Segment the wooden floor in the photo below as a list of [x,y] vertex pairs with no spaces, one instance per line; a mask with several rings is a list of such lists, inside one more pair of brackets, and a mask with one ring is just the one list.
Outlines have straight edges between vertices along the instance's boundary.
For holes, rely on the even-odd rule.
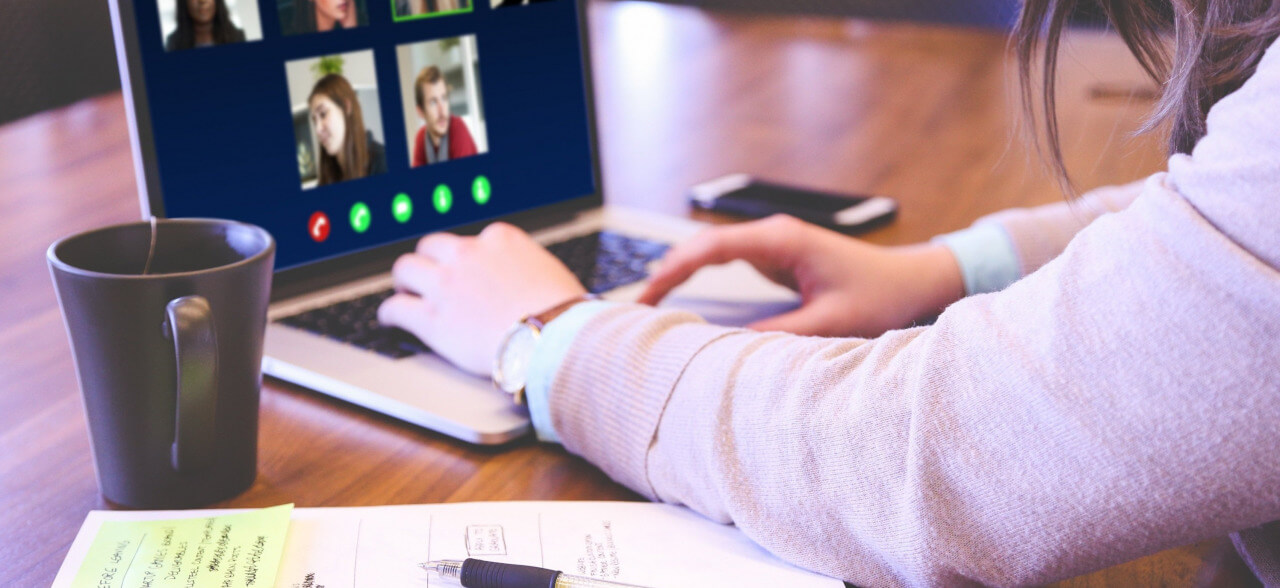
[[[713,13],[641,2],[594,3],[591,12],[599,121],[608,201],[654,210],[685,214],[684,189],[695,182],[738,170],[834,191],[886,193],[902,202],[900,220],[867,237],[877,243],[909,243],[964,226],[978,216],[1003,208],[1055,201],[1063,197],[1017,137],[1018,107],[1009,86],[1013,69],[1003,36],[992,32],[851,20]],[[139,215],[122,99],[112,94],[0,128],[0,399],[0,586],[38,586],[50,583],[87,511],[107,507],[98,494],[71,357],[44,260],[44,249],[57,237],[99,225],[136,219]],[[258,507],[293,502],[300,506],[341,506],[512,499],[637,499],[592,466],[558,449],[525,441],[500,450],[473,447],[274,381],[263,392],[259,477],[248,493],[217,506]],[[1149,105],[1150,87],[1114,38],[1101,33],[1077,33],[1063,65],[1061,114],[1067,160],[1083,188],[1138,179],[1163,167],[1163,150],[1153,138],[1129,139]],[[1226,541],[1211,538],[1059,584],[1067,586],[1236,586],[1249,581]]]

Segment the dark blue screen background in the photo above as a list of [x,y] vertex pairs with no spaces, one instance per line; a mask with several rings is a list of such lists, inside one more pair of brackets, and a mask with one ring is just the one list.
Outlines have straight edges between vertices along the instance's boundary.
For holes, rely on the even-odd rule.
[[[220,217],[255,223],[269,230],[278,242],[277,270],[535,207],[595,193],[577,10],[573,0],[561,0],[490,10],[488,0],[477,0],[473,12],[394,23],[388,0],[365,0],[370,24],[355,29],[287,36],[281,34],[275,0],[259,0],[263,40],[165,53],[155,0],[137,0],[136,15],[165,214],[170,217]],[[303,191],[299,180],[285,66],[290,60],[373,49],[389,173]],[[488,153],[410,170],[395,49],[397,45],[469,34],[476,36],[481,97],[487,123]],[[349,208],[359,200],[372,208],[372,225],[366,233],[355,234],[348,221]],[[403,191],[415,202],[412,220],[400,225],[391,216],[391,199]],[[308,235],[308,219],[321,210],[332,220],[331,236],[320,244]],[[447,214],[439,215],[431,205],[431,192],[442,182],[453,191],[453,205]],[[484,174],[492,185],[492,199],[481,207],[470,197],[473,179]]]

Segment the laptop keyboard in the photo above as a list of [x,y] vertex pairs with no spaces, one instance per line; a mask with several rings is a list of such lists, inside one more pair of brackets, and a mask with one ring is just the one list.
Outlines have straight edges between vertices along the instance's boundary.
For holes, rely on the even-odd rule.
[[[664,255],[669,245],[604,231],[580,236],[547,246],[550,252],[566,264],[588,291],[598,294],[643,280],[647,275],[646,266]],[[280,323],[321,335],[396,359],[427,352],[428,348],[414,336],[400,329],[381,325],[375,315],[380,304],[394,293],[391,288],[279,319]]]
[[570,269],[589,292],[599,294],[643,280],[648,276],[646,266],[662,257],[670,247],[666,244],[635,238],[606,231],[580,236],[548,246],[548,250],[563,262]]
[[281,319],[278,322],[360,347],[393,358],[408,357],[429,350],[416,337],[401,329],[383,326],[377,321],[376,314],[379,305],[395,293],[391,288],[381,291],[307,311]]

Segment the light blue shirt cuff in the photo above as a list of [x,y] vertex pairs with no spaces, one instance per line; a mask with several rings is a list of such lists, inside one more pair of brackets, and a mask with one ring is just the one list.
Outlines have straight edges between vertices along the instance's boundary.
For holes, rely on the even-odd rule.
[[967,295],[999,291],[1021,278],[1020,264],[1011,238],[1003,227],[995,223],[982,223],[969,228],[936,237],[932,241],[941,243],[949,248],[958,261]]
[[544,326],[530,362],[525,393],[531,421],[538,439],[543,442],[560,443],[551,419],[549,401],[549,395],[552,382],[564,358],[580,330],[594,317],[601,312],[618,304],[602,301],[588,301],[574,306]]

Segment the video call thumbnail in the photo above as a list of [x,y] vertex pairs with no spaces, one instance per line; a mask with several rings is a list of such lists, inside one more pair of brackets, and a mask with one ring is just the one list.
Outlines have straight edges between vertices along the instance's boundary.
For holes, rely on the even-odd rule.
[[488,139],[479,79],[479,59],[475,35],[469,35],[396,46],[407,143],[411,146],[409,156],[411,168],[440,163],[488,152]]
[[285,66],[295,138],[295,149],[298,169],[302,190],[387,173],[387,162],[373,51],[365,50],[354,52],[316,57],[286,62]]
[[257,0],[158,0],[158,7],[162,38],[166,52],[259,40],[263,38]]
[[354,28],[368,25],[370,20],[365,6],[368,0],[276,0],[283,35],[294,35]]
[[551,0],[490,0],[492,8],[501,8],[525,5],[533,3],[543,2]]
[[394,0],[392,5],[394,9],[394,19],[398,21],[411,19],[445,15],[458,12],[470,12],[472,8],[472,0]]

